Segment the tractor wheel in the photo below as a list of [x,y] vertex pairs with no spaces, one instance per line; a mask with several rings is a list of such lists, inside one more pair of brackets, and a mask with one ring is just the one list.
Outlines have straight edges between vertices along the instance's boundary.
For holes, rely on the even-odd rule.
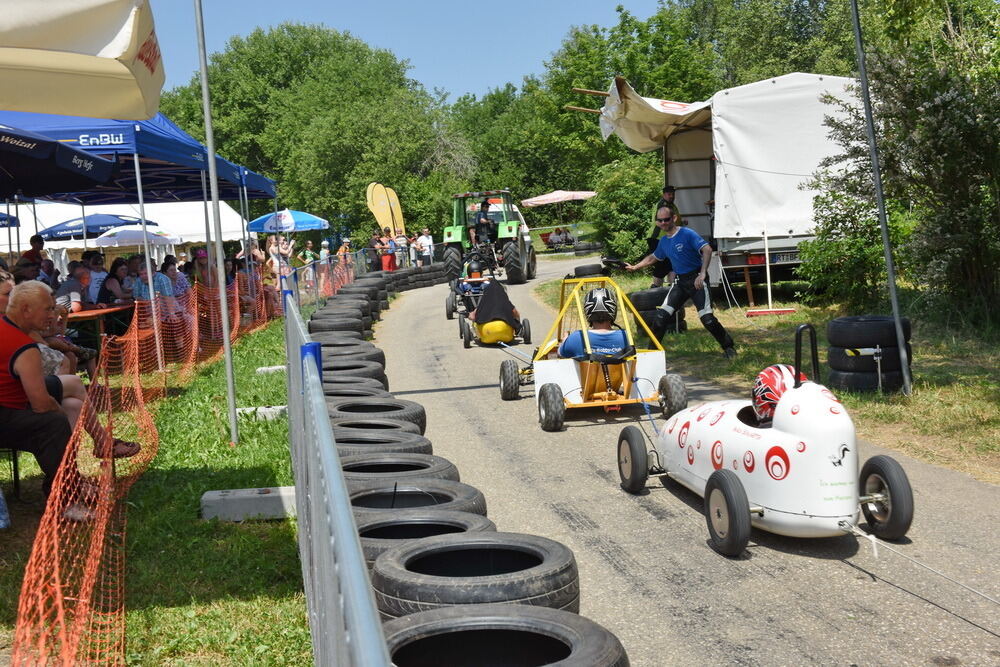
[[751,525],[749,503],[743,486],[736,474],[727,469],[720,469],[712,473],[706,484],[704,502],[706,518],[712,547],[722,555],[733,557],[740,555],[745,549],[749,540]]
[[473,337],[472,328],[474,325],[470,323],[467,319],[463,318],[462,321],[462,333],[463,347],[467,349],[471,347]]
[[455,301],[455,293],[451,293],[446,297],[446,301],[445,308],[446,318],[450,320],[454,318],[456,304]]
[[516,243],[508,241],[504,245],[502,250],[503,258],[503,265],[507,278],[508,284],[521,284],[526,282],[526,277],[524,269],[522,265],[522,256],[518,248]]
[[867,495],[879,493],[886,497],[881,501],[862,503],[861,508],[867,522],[869,532],[882,539],[895,540],[902,538],[908,530],[912,521],[914,511],[913,494],[906,473],[895,459],[882,455],[876,455],[864,463],[860,475],[860,494]]
[[534,279],[536,277],[537,269],[537,256],[533,247],[528,249],[529,256],[527,272],[527,279],[530,280]]
[[516,361],[512,359],[503,360],[500,366],[499,383],[501,399],[506,401],[515,400],[519,397],[519,374]]
[[679,412],[687,407],[688,401],[686,387],[681,377],[676,374],[668,374],[661,377],[658,384],[658,391],[660,395],[660,403],[664,420]]
[[443,256],[443,262],[445,266],[445,274],[452,279],[458,278],[461,274],[462,270],[462,253],[459,247],[455,246],[448,246],[444,249]]
[[561,389],[557,383],[547,383],[541,387],[538,399],[539,422],[544,431],[558,431],[562,429],[564,421],[566,408]]
[[531,345],[531,333],[530,322],[526,318],[522,320],[522,327],[521,334],[522,342],[527,345]]
[[634,426],[628,426],[620,433],[618,447],[618,465],[622,489],[631,494],[637,494],[645,488],[649,470],[648,463],[648,454],[642,433]]

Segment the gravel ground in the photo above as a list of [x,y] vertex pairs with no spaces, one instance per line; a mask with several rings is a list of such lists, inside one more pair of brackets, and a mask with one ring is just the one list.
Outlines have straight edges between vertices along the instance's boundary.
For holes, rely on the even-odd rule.
[[[607,417],[601,412],[568,412],[566,430],[549,434],[540,429],[531,387],[522,388],[520,401],[504,402],[499,399],[498,370],[505,352],[494,348],[462,349],[457,322],[444,319],[445,284],[402,294],[376,328],[377,344],[385,350],[392,393],[424,404],[428,417],[427,435],[438,454],[455,462],[464,481],[482,489],[499,530],[532,533],[562,541],[574,550],[581,574],[581,613],[617,633],[635,666],[715,664],[1000,665],[1000,607],[881,548],[877,553],[851,536],[812,540],[788,538],[754,530],[746,555],[733,561],[720,556],[709,548],[701,499],[668,480],[650,479],[647,495],[629,496],[618,487],[615,446],[620,428],[639,419],[640,410]],[[895,549],[999,599],[1000,489],[962,474],[894,454],[906,470],[915,491],[916,517],[907,539]],[[530,296],[534,284],[572,271],[573,262],[541,261],[537,281],[508,289],[515,304],[531,322],[536,342],[544,336],[555,314]],[[731,392],[687,377],[691,404],[748,394],[748,387]],[[886,450],[861,442],[861,460]],[[709,335],[699,329],[686,335]]]

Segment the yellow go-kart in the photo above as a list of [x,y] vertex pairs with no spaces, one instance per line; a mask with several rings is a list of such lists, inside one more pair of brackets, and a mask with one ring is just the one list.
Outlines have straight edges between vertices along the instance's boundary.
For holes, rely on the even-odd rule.
[[[515,316],[516,310],[510,302],[502,286],[494,279],[486,285],[486,289],[470,303],[474,309],[459,313],[459,334],[465,348],[470,348],[473,342],[477,340],[482,344],[492,345],[513,343],[518,336],[524,344],[531,344],[530,322],[525,318],[518,321]],[[472,282],[487,279],[469,278],[466,282]]]
[[[665,417],[687,407],[687,391],[679,375],[666,373],[664,350],[620,287],[610,278],[602,275],[563,279],[559,313],[552,327],[527,365],[520,367],[514,359],[503,360],[500,369],[500,393],[503,400],[518,399],[521,385],[534,384],[540,424],[544,431],[562,430],[567,409],[602,407],[608,412],[620,411],[622,406],[650,404],[657,406]],[[624,332],[628,344],[620,353],[612,355],[593,353],[583,303],[588,291],[600,287],[612,291],[618,304],[614,326]],[[561,341],[577,329],[582,332],[586,353],[582,358],[559,358],[557,350]],[[636,338],[642,334],[649,347],[638,347]]]

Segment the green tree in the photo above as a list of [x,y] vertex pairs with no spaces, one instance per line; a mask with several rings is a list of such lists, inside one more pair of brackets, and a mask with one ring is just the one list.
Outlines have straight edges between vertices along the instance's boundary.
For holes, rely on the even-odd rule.
[[595,189],[599,193],[584,204],[587,218],[593,221],[598,235],[605,243],[609,254],[627,260],[636,260],[648,253],[646,238],[650,225],[650,210],[657,200],[662,186],[662,166],[655,154],[640,154],[629,156],[600,167],[596,170]]

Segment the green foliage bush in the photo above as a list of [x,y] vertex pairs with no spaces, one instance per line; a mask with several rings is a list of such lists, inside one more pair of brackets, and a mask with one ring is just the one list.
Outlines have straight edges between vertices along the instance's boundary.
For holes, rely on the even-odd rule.
[[593,224],[598,237],[604,241],[607,254],[628,260],[636,260],[647,254],[646,238],[652,223],[652,210],[659,198],[663,181],[662,166],[655,153],[629,156],[597,168],[594,187],[598,194],[585,203],[585,215]]

